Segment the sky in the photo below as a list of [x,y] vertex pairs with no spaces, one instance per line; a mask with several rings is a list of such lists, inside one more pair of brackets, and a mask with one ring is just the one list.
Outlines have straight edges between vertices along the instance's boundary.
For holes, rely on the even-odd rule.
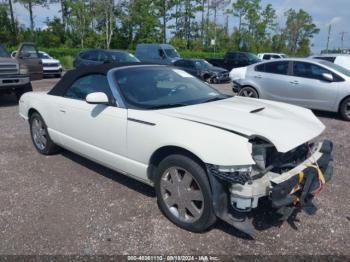
[[[344,35],[344,48],[350,48],[350,17],[349,13],[350,7],[350,0],[262,0],[262,5],[264,6],[270,3],[276,9],[279,24],[284,27],[285,21],[284,12],[291,8],[298,10],[298,9],[302,9],[308,12],[313,18],[314,22],[320,30],[320,33],[315,36],[312,40],[312,52],[316,54],[326,47],[329,23],[332,25],[331,37],[330,39],[329,48],[337,48],[341,47],[341,37],[340,33],[344,31],[349,33]],[[34,8],[35,21],[36,27],[45,28],[45,22],[47,18],[52,18],[55,16],[61,17],[59,5],[57,4],[51,4],[49,9],[39,6]],[[20,23],[26,26],[29,26],[29,19],[28,11],[22,6],[18,4],[15,4],[14,8],[17,17]],[[237,19],[232,16],[229,19],[229,26],[232,30],[237,24]],[[218,23],[224,23],[224,16],[220,13],[218,16]]]

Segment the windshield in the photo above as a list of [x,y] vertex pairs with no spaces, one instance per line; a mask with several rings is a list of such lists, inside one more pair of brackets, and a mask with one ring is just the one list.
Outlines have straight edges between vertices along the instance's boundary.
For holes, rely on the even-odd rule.
[[332,63],[328,61],[322,60],[317,61],[321,64],[325,65],[345,75],[349,77],[350,77],[350,71],[347,69],[343,67],[336,64]]
[[203,59],[199,60],[196,61],[196,66],[203,69],[207,69],[213,67],[212,64],[211,64],[205,60]]
[[141,62],[135,56],[127,52],[111,52],[109,53],[113,60],[119,62]]
[[0,45],[0,57],[10,57],[10,56],[7,52],[4,47]]
[[127,102],[132,106],[137,108],[146,109],[168,108],[173,107],[190,105],[227,98],[228,97],[220,93],[205,83],[182,70],[169,67],[159,66],[147,66],[145,67],[139,67],[117,70],[115,73],[115,80]]
[[179,55],[175,49],[164,49],[164,51],[168,57],[172,58],[176,58],[180,57]]
[[247,53],[248,60],[251,61],[260,61],[260,59],[255,55],[251,53]]
[[39,52],[39,58],[44,59],[51,59],[51,57],[45,53],[43,53]]

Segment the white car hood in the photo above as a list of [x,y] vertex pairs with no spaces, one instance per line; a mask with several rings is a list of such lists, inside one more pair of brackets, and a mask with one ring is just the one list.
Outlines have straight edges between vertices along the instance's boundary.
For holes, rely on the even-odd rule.
[[311,110],[287,104],[265,100],[237,97],[233,98],[190,106],[180,107],[162,110],[158,110],[159,113],[178,118],[227,130],[249,137],[254,136],[258,136],[271,142],[279,152],[286,152],[291,150],[302,144],[311,140],[322,133],[325,127],[314,115]]

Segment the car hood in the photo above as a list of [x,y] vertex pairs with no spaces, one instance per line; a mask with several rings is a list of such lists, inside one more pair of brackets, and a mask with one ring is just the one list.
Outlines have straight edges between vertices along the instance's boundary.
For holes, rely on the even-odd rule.
[[42,59],[42,62],[48,64],[59,63],[59,61],[55,59]]
[[219,67],[213,66],[209,68],[208,67],[208,71],[220,73],[221,72],[227,72],[227,70]]
[[0,63],[12,64],[16,64],[19,62],[15,59],[10,57],[0,57]]
[[271,142],[279,152],[287,152],[306,142],[308,142],[322,133],[325,127],[314,115],[311,110],[295,106],[282,103],[264,100],[238,97],[234,97],[228,99],[189,106],[160,110],[158,112],[165,115],[189,121],[222,129],[248,137],[252,137],[256,136]]

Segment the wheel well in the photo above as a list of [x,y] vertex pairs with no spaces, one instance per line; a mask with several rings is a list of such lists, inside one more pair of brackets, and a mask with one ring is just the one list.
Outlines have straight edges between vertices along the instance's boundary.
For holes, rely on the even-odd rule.
[[183,148],[175,146],[165,146],[156,150],[152,155],[150,159],[147,175],[150,180],[153,181],[154,176],[156,171],[157,171],[158,166],[162,160],[171,155],[175,154],[179,154],[184,155],[192,159],[202,166],[203,169],[206,170],[206,166],[204,162],[197,156],[191,152]]
[[241,88],[241,90],[246,87],[247,87],[251,88],[255,90],[258,96],[259,99],[260,96],[258,90],[254,87],[250,85],[243,85]]
[[29,108],[28,115],[28,119],[30,119],[31,115],[34,113],[38,113],[39,115],[39,113],[36,109],[32,108],[30,110]]
[[345,99],[350,98],[350,95],[349,95],[345,97],[340,101],[340,102],[338,106],[338,113],[340,110],[340,108],[344,100],[347,100]]

